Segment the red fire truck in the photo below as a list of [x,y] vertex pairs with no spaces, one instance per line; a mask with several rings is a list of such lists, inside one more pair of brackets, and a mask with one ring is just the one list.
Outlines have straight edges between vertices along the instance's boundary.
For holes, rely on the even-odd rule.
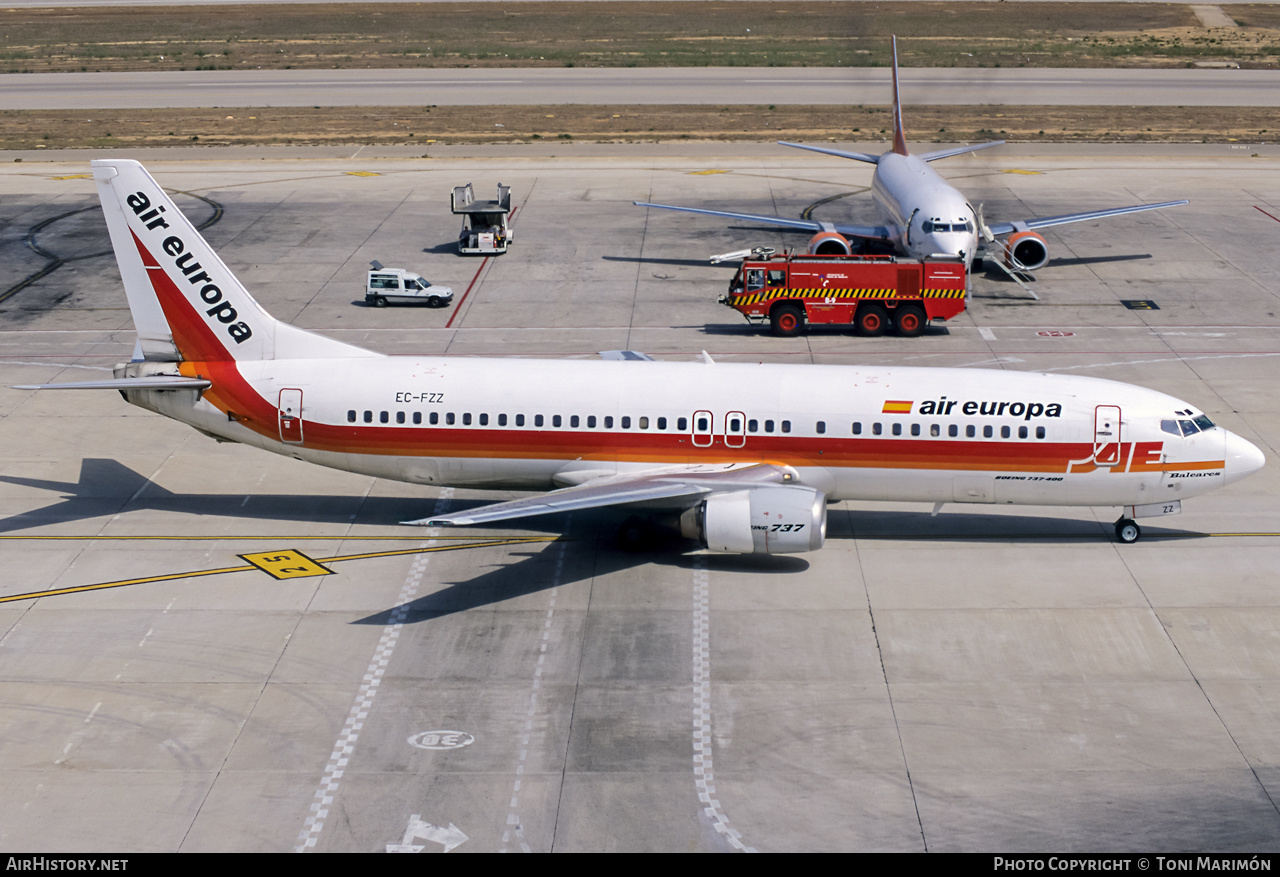
[[805,332],[807,325],[826,324],[854,325],[862,336],[880,336],[892,325],[899,335],[913,337],[921,334],[929,321],[950,319],[964,311],[967,282],[964,261],[958,257],[938,257],[920,261],[877,255],[843,255],[775,254],[767,248],[757,248],[744,260],[721,301],[758,325],[768,320],[775,335],[792,336]]

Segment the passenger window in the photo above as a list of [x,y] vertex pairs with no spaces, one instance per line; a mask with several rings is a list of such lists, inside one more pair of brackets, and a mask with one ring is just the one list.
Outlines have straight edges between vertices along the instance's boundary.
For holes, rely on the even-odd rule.
[[467,426],[471,425],[472,416],[469,412],[462,415],[462,424]]
[[479,425],[483,426],[487,426],[489,421],[489,415],[486,413],[481,413],[479,416]]
[[852,425],[852,435],[861,435],[862,431],[862,424],[859,422],[854,422]]
[[949,437],[958,437],[959,433],[959,429],[958,425],[954,424],[950,424],[948,428],[948,433]]
[[579,427],[580,423],[580,419],[578,415],[572,415],[570,418],[570,427],[575,429]]
[[402,410],[396,413],[396,422],[399,424],[405,424],[405,414]]
[[643,430],[648,429],[648,419],[646,416],[638,417],[638,428]]
[[366,423],[373,423],[373,416],[371,411],[366,410],[363,415],[363,421]]
[[976,427],[973,425],[966,425],[966,437],[972,438],[976,436]]
[[347,416],[348,422],[353,423],[357,421],[357,414],[355,410],[349,410]]
[[781,421],[781,431],[784,433],[789,433],[791,430],[791,423],[789,420]]
[[614,422],[614,418],[611,416],[604,416],[604,429],[612,429]]
[[536,414],[534,418],[534,427],[541,428],[544,424],[544,416],[540,414]]
[[454,425],[455,421],[455,414],[451,412],[445,414],[445,419],[446,425]]
[[688,423],[687,418],[681,417],[677,421],[677,430],[682,432],[687,431],[688,427]]
[[389,414],[386,410],[379,413],[379,422],[384,424],[389,422]]
[[767,433],[773,433],[775,426],[774,421],[770,420],[766,420],[764,426],[764,431]]
[[557,414],[553,416],[552,421],[552,427],[559,428],[562,424],[562,420],[561,416]]
[[872,424],[872,434],[878,436],[882,434],[882,424],[878,422]]
[[506,413],[502,413],[498,415],[497,423],[498,421],[498,426],[503,427],[507,426],[508,419]]
[[921,426],[917,423],[913,423],[911,426],[911,436],[919,436],[921,432]]
[[729,425],[730,432],[736,433],[740,432],[742,428],[741,420],[737,418],[731,418]]
[[595,415],[591,415],[587,417],[587,427],[593,429],[595,428],[597,423],[597,419]]
[[518,427],[523,427],[525,424],[525,414],[517,414],[515,417],[515,425]]
[[631,418],[628,416],[622,416],[620,424],[622,429],[630,429],[631,425]]
[[989,425],[985,425],[983,428],[983,434],[985,438],[992,438],[994,434],[993,427]]
[[825,434],[826,429],[826,425],[824,421],[818,421],[816,424],[816,432],[819,434]]
[[709,420],[705,417],[699,417],[697,420],[697,430],[700,432],[706,432],[709,428]]
[[[940,436],[941,432],[940,425],[935,423],[930,425],[930,434],[932,437],[936,437]],[[951,429],[956,429],[953,425]]]
[[747,421],[747,428],[748,432],[753,433],[759,432],[758,431],[759,424],[757,420],[752,419]]
[[438,425],[439,421],[439,412],[431,412],[429,416],[430,424],[433,425]]
[[664,417],[659,417],[657,420],[657,426],[658,430],[667,430],[667,419]]
[[413,416],[412,421],[415,425],[420,425],[422,422],[422,412],[414,412]]
[[1020,439],[1024,439],[1028,438],[1028,429],[1025,425],[1019,427],[1018,436]]
[[1011,430],[1009,426],[1001,426],[1001,438],[1008,439],[1011,435]]
[[1036,429],[1036,439],[1044,439],[1046,435],[1045,427],[1039,425]]
[[902,424],[899,422],[892,424],[892,434],[895,436],[900,436],[902,433]]

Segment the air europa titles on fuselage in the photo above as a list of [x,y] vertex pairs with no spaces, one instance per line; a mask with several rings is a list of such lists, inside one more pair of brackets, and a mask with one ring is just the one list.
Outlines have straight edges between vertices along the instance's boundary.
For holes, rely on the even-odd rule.
[[[916,413],[920,415],[949,415],[953,413],[960,413],[966,416],[1004,416],[1029,420],[1039,417],[1057,418],[1062,416],[1062,407],[1061,403],[956,400],[949,400],[944,396],[938,400],[927,400],[920,403]],[[893,401],[885,403],[882,413],[911,413],[912,402]]]
[[[174,235],[168,235],[161,244],[161,249],[168,255],[174,258],[174,264],[192,285],[203,284],[198,291],[203,302],[212,306],[205,311],[206,315],[226,325],[228,335],[239,344],[252,337],[252,330],[244,321],[237,321],[238,314],[235,308],[225,299],[221,290],[194,259],[182,239]],[[141,191],[127,197],[126,202],[147,229],[152,230],[170,227],[162,215],[166,211],[163,205],[153,208],[149,198]]]

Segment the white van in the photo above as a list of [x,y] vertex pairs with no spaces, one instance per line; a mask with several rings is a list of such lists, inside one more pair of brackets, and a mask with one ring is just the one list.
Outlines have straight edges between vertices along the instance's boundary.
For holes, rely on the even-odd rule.
[[382,268],[368,271],[365,295],[366,303],[379,307],[384,307],[389,303],[423,302],[432,307],[445,306],[452,302],[453,292],[451,288],[432,284],[418,274],[402,269]]

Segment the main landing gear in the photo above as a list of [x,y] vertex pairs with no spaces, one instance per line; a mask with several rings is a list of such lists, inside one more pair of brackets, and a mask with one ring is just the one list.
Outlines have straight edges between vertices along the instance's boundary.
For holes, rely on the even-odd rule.
[[1115,532],[1118,541],[1124,544],[1132,544],[1137,542],[1141,536],[1141,530],[1137,523],[1133,520],[1122,516],[1115,523]]

